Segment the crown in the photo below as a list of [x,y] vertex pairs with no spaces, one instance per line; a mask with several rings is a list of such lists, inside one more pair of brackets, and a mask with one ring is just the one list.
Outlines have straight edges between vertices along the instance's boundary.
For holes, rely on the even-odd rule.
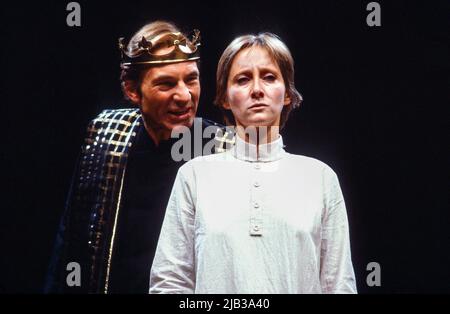
[[[143,36],[141,40],[138,44],[138,53],[134,56],[130,56],[127,51],[124,42],[124,38],[119,38],[119,48],[121,52],[121,68],[137,65],[173,63],[200,59],[199,49],[200,43],[200,30],[195,29],[191,41],[180,32],[172,33],[166,33],[158,35],[148,40]],[[163,54],[155,54],[155,52],[161,48],[167,48],[163,51],[169,51]]]

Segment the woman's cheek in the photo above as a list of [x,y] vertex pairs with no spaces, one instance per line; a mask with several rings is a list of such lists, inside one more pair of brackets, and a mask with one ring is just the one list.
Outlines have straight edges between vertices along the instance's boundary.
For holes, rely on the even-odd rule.
[[235,107],[240,107],[244,104],[245,100],[245,95],[243,92],[239,91],[232,91],[231,90],[229,100],[230,98],[230,103]]

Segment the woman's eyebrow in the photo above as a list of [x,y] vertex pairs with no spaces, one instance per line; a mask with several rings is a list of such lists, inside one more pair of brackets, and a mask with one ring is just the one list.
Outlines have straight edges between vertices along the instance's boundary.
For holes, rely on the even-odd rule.
[[232,76],[234,77],[239,76],[239,75],[252,73],[251,69],[249,68],[245,68],[243,69],[242,69]]
[[[263,67],[258,67],[260,73],[264,73],[262,74],[269,73],[273,73],[278,72],[277,71],[276,67],[272,66],[261,66]],[[247,74],[252,74],[252,69],[250,68],[244,68],[232,76],[232,78],[235,78],[240,75]]]
[[272,66],[264,66],[260,68],[260,72],[266,73],[267,72],[275,72],[277,71],[276,67]]

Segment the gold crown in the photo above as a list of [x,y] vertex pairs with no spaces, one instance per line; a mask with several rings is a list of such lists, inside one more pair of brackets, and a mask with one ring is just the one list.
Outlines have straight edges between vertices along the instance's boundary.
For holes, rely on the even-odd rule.
[[[127,51],[124,42],[124,38],[119,38],[119,48],[121,52],[121,68],[137,65],[173,63],[200,59],[199,49],[200,43],[200,30],[195,29],[191,41],[180,32],[174,33],[165,33],[154,37],[148,40],[143,36],[138,45],[139,52],[134,56],[130,56]],[[163,54],[155,54],[155,52],[161,48],[166,48],[164,51],[170,50]]]

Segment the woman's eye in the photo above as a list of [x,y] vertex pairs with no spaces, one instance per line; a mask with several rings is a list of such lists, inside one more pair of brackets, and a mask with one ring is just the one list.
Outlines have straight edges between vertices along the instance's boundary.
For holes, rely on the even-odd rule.
[[271,82],[275,81],[276,77],[273,75],[266,75],[265,77],[264,75],[264,80]]
[[237,83],[240,85],[242,85],[248,82],[250,80],[246,77],[241,77],[237,79]]

